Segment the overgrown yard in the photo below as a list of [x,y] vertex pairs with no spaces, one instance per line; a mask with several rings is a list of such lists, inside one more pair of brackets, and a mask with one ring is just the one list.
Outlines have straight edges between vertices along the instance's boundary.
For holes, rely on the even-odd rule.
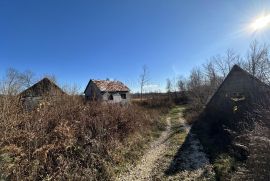
[[34,110],[28,111],[23,108],[19,100],[14,97],[5,97],[0,100],[0,130],[2,134],[0,141],[0,179],[7,180],[113,180],[118,173],[125,170],[127,163],[134,163],[142,154],[145,149],[147,144],[157,137],[164,130],[165,124],[161,121],[159,111],[147,109],[133,105],[122,106],[117,104],[104,104],[96,102],[89,103],[85,103],[76,96],[64,96],[56,99],[46,98]]
[[[206,145],[206,150],[202,147],[203,139],[198,137],[198,133],[192,129],[183,117],[186,108],[182,106],[177,106],[170,109],[168,106],[162,107],[136,105],[105,104],[97,102],[85,102],[75,96],[64,96],[56,99],[46,98],[33,110],[25,110],[20,101],[14,96],[0,98],[0,127],[2,135],[0,139],[0,180],[104,180],[224,180],[231,178],[238,180],[244,176],[254,176],[246,167],[251,168],[254,159],[260,158],[261,151],[257,149],[252,150],[254,157],[248,157],[246,165],[241,165],[230,154],[220,154],[211,164],[205,152],[211,147]],[[258,142],[259,134],[268,135],[260,128],[256,133],[251,132],[254,144]],[[268,162],[265,162],[266,168],[262,171],[267,172]]]

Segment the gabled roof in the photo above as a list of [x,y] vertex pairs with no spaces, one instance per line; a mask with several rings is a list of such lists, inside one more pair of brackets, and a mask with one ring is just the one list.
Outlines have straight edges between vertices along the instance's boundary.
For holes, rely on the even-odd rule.
[[65,92],[61,89],[53,82],[49,79],[48,78],[44,78],[29,88],[20,93],[20,96],[23,97],[39,97],[48,95],[51,96],[65,94]]
[[224,80],[218,88],[211,97],[207,103],[206,106],[212,102],[214,98],[219,92],[223,86],[232,75],[237,72],[240,73],[245,76],[249,78],[258,83],[261,87],[266,87],[264,88],[270,89],[270,86],[263,82],[259,79],[249,73],[243,69],[239,66],[238,65],[234,65],[233,67]]
[[90,80],[84,92],[85,93],[87,88],[90,84],[91,82],[94,83],[101,92],[129,92],[130,90],[126,85],[119,81],[102,80]]

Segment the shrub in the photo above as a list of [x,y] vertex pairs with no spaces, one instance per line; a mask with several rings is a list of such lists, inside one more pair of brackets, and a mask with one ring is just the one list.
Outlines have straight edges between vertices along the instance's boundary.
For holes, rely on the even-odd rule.
[[169,100],[167,97],[161,96],[155,95],[157,96],[153,96],[153,97],[141,100],[136,99],[132,100],[132,104],[145,108],[149,110],[158,110],[160,112],[164,113],[168,113],[170,109],[174,106],[174,102]]
[[216,160],[215,160],[213,164],[216,175],[216,178],[218,178],[222,180],[227,180],[225,179],[226,177],[229,181],[229,177],[228,177],[235,169],[236,164],[234,158],[230,156],[227,154],[220,154]]
[[123,106],[115,104],[106,104],[95,102],[85,103],[79,98],[75,96],[65,96],[56,98],[45,97],[40,103],[39,106],[30,111],[25,110],[18,97],[4,97],[0,102],[0,132],[4,134],[0,139],[0,178],[11,180],[36,180],[49,179],[58,180],[62,179],[73,180],[110,180],[114,174],[113,165],[118,161],[115,157],[114,150],[121,144],[125,144],[126,139],[134,134],[145,134],[154,127],[159,115],[149,113],[144,109],[133,105]]
[[[232,112],[231,114],[219,112],[203,112],[200,116],[197,122],[196,121],[191,130],[198,134],[199,138],[205,149],[209,153],[211,160],[214,164],[218,179],[230,178],[233,180],[269,180],[270,176],[269,174],[270,164],[269,166],[270,159],[268,150],[270,149],[270,136],[270,125],[269,123],[270,117],[268,104],[260,106],[253,104],[249,104],[246,107],[242,106],[242,110],[237,112]],[[228,176],[231,175],[233,174],[232,178]],[[224,155],[228,155],[225,158]]]

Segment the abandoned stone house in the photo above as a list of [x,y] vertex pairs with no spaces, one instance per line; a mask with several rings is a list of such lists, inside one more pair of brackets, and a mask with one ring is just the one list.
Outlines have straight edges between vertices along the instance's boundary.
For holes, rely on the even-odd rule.
[[120,81],[100,80],[90,80],[84,92],[86,100],[96,100],[109,102],[116,103],[128,103],[130,100],[130,89]]
[[270,95],[270,87],[238,66],[234,64],[234,66],[230,72],[217,90],[211,98],[208,103],[206,107],[207,110],[211,110],[211,112],[225,113],[229,111],[235,112],[236,111],[240,111],[242,107],[253,104],[263,104]]
[[53,82],[49,79],[48,78],[44,78],[32,86],[20,93],[20,96],[22,100],[27,107],[32,107],[34,106],[46,97],[54,97],[62,95],[65,95],[65,92],[60,88]]

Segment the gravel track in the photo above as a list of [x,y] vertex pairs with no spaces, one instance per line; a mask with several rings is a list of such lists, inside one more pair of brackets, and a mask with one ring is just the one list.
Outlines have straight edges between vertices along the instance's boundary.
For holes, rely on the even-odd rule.
[[151,144],[150,148],[142,158],[140,162],[132,169],[127,173],[123,175],[121,175],[115,180],[127,181],[151,180],[151,174],[152,170],[155,166],[157,160],[164,154],[166,149],[166,145],[165,142],[169,135],[171,128],[171,123],[170,118],[166,118],[167,125],[166,129],[156,141]]
[[[214,180],[214,172],[212,166],[209,162],[207,155],[203,151],[202,146],[199,141],[194,134],[190,133],[190,126],[187,125],[182,117],[182,113],[179,113],[179,122],[184,131],[186,131],[188,136],[187,136],[184,145],[170,145],[171,123],[171,118],[169,117],[166,119],[167,123],[167,127],[166,129],[157,140],[153,142],[142,158],[137,165],[129,169],[129,171],[119,176],[116,180],[127,181],[166,180],[183,180],[187,181],[204,180]],[[166,154],[173,151],[175,153],[174,156],[167,156]]]

